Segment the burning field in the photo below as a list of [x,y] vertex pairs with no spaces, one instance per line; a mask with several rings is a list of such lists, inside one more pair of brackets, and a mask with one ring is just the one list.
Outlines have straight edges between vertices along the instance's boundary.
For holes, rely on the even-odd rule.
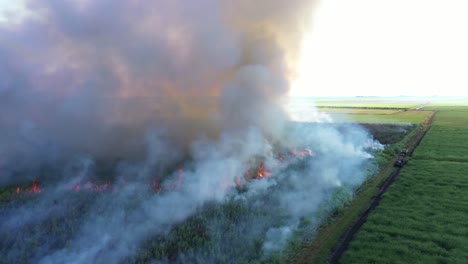
[[347,124],[336,125],[309,108],[310,116],[317,116],[314,123],[294,123],[284,105],[297,56],[303,26],[313,7],[312,1],[221,1],[207,0],[192,2],[177,0],[151,2],[147,1],[59,1],[46,0],[26,2],[31,14],[14,23],[0,24],[0,181],[2,191],[0,210],[0,263],[117,263],[128,262],[227,263],[280,261],[289,243],[314,229],[330,210],[352,198],[354,190],[378,168],[372,154],[382,148],[363,127]]

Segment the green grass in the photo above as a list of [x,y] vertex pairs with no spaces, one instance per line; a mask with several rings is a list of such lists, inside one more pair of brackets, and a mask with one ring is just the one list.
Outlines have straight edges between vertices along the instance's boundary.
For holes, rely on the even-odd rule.
[[464,107],[456,110],[453,109],[449,111],[440,111],[436,118],[436,124],[437,126],[458,127],[466,128],[468,125],[468,107]]
[[366,100],[361,101],[357,100],[358,101],[316,101],[315,104],[318,107],[340,107],[340,108],[344,107],[367,108],[393,109],[408,109],[415,108],[421,105],[420,103],[408,103],[396,101],[364,101]]
[[439,111],[435,118],[435,121],[433,126],[426,136],[425,140],[420,145],[416,151],[414,157],[420,159],[429,159],[443,161],[453,161],[468,162],[468,107],[452,110],[445,110]]
[[339,109],[340,111],[333,110],[330,112],[324,111],[329,114],[335,122],[347,122],[367,124],[419,124],[432,115],[433,111],[418,111],[414,110],[402,111],[375,109],[352,109],[347,108],[343,109]]
[[361,114],[380,115],[396,114],[403,110],[397,109],[378,109],[358,108],[357,108],[335,107],[321,107],[317,109],[321,112],[332,113],[336,113],[357,114]]
[[440,107],[453,107],[464,106],[468,106],[468,97],[457,97],[453,98],[442,98],[438,100],[437,99],[433,100],[429,100],[432,102],[430,104],[440,109]]
[[468,213],[468,197],[466,193],[468,189],[468,176],[463,172],[468,172],[468,163],[425,160],[412,160],[401,174],[397,182],[384,196],[379,207],[370,216],[351,244],[350,248],[342,259],[342,263],[395,263],[404,261],[408,263],[466,263],[468,255],[466,254],[468,247],[468,225],[466,225],[466,217]]
[[416,108],[427,103],[426,98],[422,98],[386,97],[338,97],[334,98],[328,97],[321,98],[311,98],[314,102],[317,107],[350,108],[367,108],[390,109],[411,109]]
[[426,136],[426,140],[422,142],[414,154],[414,157],[418,159],[428,159],[442,161],[451,161],[468,162],[468,132],[467,128],[451,126],[440,126],[438,125],[431,128],[431,129]]
[[431,104],[423,108],[425,110],[431,110],[448,111],[468,111],[467,107],[468,105],[468,100],[466,104],[467,105],[443,105]]
[[354,238],[341,260],[342,263],[468,263],[468,226],[466,222],[468,218],[468,159],[468,124],[466,108],[447,106],[433,109],[439,111],[432,127],[417,149],[409,163],[404,167],[396,181],[390,188],[375,211],[369,216],[368,220]]

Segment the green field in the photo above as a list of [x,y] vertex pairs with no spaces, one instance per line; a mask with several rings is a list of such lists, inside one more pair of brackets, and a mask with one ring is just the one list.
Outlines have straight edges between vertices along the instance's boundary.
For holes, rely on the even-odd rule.
[[401,172],[396,181],[388,191],[375,211],[369,216],[368,220],[354,238],[341,260],[342,263],[468,263],[468,195],[468,134],[468,107],[454,106],[431,106],[432,110],[439,110],[432,127],[424,138],[413,157]]
[[432,115],[433,111],[425,111],[415,110],[401,111],[374,109],[350,109],[346,108],[344,109],[339,109],[343,112],[336,112],[332,111],[327,113],[333,118],[334,122],[347,122],[369,124],[402,124],[400,123],[409,124],[419,124]]
[[468,212],[468,197],[465,193],[468,189],[468,178],[466,174],[468,170],[468,163],[424,160],[412,160],[400,175],[398,180],[385,195],[380,205],[369,218],[367,222],[356,236],[342,259],[342,263],[396,263],[400,262],[415,263],[465,263],[468,259],[468,227],[466,223]]
[[344,102],[324,101],[326,102],[316,102],[315,105],[320,108],[324,107],[335,108],[367,108],[390,109],[413,109],[418,107],[422,105],[421,104],[415,103],[399,103],[395,102],[391,103],[386,102],[388,103],[383,104],[379,102],[362,102],[358,101]]
[[425,100],[412,98],[413,99],[383,98],[378,100],[373,98],[362,98],[358,99],[354,98],[336,98],[332,100],[324,98],[318,100],[314,100],[314,105],[317,106],[318,111],[327,114],[332,118],[334,122],[338,122],[372,124],[399,124],[403,123],[412,124],[419,124],[431,116],[435,109],[427,109],[429,102]]
[[386,115],[397,114],[401,112],[403,110],[395,109],[381,109],[377,108],[377,109],[356,108],[334,107],[322,107],[318,109],[321,112],[332,114],[338,113],[339,114],[350,114],[354,115],[354,114],[375,115]]
[[426,104],[428,100],[426,98],[396,97],[366,97],[342,98],[339,97],[335,98],[314,98],[315,105],[318,107],[355,108],[368,108],[391,109],[413,109]]

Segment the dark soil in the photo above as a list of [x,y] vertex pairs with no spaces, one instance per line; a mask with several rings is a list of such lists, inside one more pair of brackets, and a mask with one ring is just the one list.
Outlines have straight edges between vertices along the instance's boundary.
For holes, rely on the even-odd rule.
[[363,127],[367,129],[369,133],[373,135],[374,139],[378,140],[382,144],[393,144],[399,142],[409,133],[417,126],[415,125],[411,125],[403,124],[405,125],[389,124],[362,124]]

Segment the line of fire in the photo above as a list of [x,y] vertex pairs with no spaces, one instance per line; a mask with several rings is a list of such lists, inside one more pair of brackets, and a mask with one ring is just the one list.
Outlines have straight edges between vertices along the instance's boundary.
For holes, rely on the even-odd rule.
[[[242,191],[246,189],[249,182],[256,180],[266,179],[274,176],[273,170],[277,171],[280,167],[287,167],[299,161],[302,161],[316,156],[316,153],[308,148],[300,150],[292,149],[288,151],[277,152],[273,162],[268,169],[264,158],[260,157],[251,161],[250,168],[245,171],[244,175],[236,177],[234,181],[230,181],[221,177],[219,186],[225,189],[232,188]],[[155,176],[148,185],[155,194],[159,194],[176,190],[182,186],[184,181],[184,165],[179,165],[173,173],[169,173],[167,177],[161,177]],[[113,180],[100,183],[89,181],[73,184],[67,191],[78,193],[83,192],[103,193],[117,191],[126,184],[126,179],[121,179],[117,181]],[[41,182],[37,180],[33,180],[30,186],[17,186],[13,195],[24,195],[39,194],[48,189],[46,186],[41,186]]]

